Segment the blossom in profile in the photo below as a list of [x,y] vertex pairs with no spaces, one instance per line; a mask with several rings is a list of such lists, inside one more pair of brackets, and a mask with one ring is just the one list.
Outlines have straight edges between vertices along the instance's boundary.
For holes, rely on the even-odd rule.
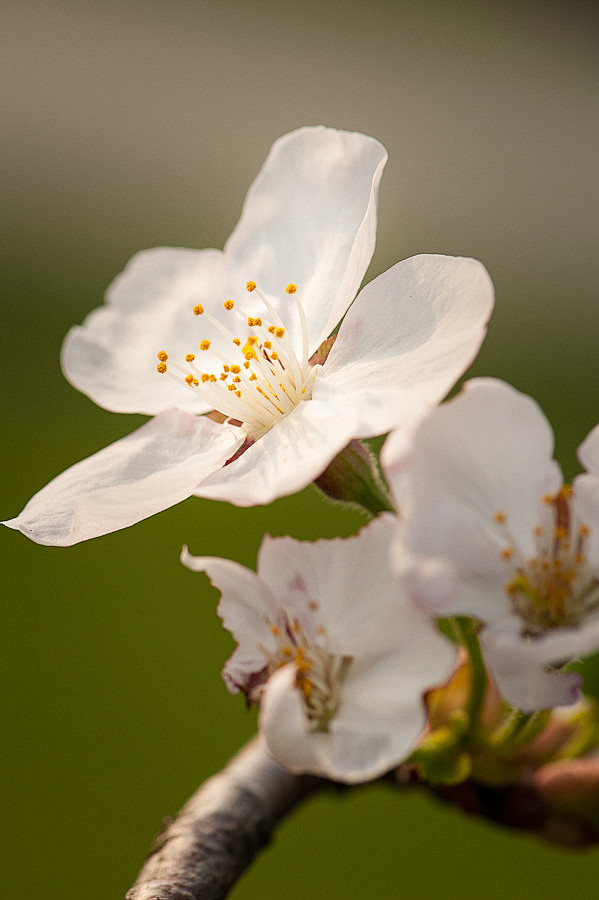
[[553,433],[537,402],[497,379],[476,379],[468,382],[463,392],[425,417],[409,435],[390,435],[381,455],[386,473],[400,503],[403,516],[393,551],[396,567],[403,571],[413,596],[440,616],[463,615],[474,617],[484,625],[480,637],[487,664],[507,702],[526,711],[572,703],[578,698],[579,674],[562,671],[565,663],[599,650],[599,428],[595,428],[579,448],[579,458],[587,471],[566,485],[553,455]]
[[206,572],[221,594],[218,612],[226,629],[231,632],[238,646],[222,672],[230,693],[244,692],[248,701],[259,705],[259,726],[274,757],[292,772],[312,772],[349,783],[375,778],[409,755],[426,723],[423,692],[448,677],[456,658],[455,648],[438,633],[430,618],[414,606],[400,590],[398,579],[389,568],[389,551],[393,533],[393,517],[386,515],[374,520],[356,536],[346,539],[320,540],[314,543],[265,536],[259,554],[257,573],[231,560],[191,556],[185,548],[181,560],[193,571]]
[[[263,504],[300,490],[317,478],[350,440],[384,434],[418,410],[438,402],[473,359],[484,336],[493,301],[492,287],[484,266],[472,259],[422,255],[399,263],[358,291],[374,250],[378,186],[387,155],[383,147],[369,136],[310,126],[278,139],[248,193],[240,220],[222,251],[159,248],[138,253],[108,289],[106,303],[68,333],[62,353],[62,367],[69,381],[105,409],[156,417],[131,435],[70,468],[33,497],[19,516],[5,523],[43,544],[68,545],[130,525],[191,495],[225,500],[240,506]],[[335,342],[327,340],[343,317]]]

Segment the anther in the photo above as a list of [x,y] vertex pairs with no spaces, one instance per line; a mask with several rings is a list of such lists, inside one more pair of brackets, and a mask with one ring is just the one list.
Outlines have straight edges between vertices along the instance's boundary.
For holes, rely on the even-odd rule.
[[223,305],[226,310],[230,310],[234,308],[234,304],[233,300],[229,299],[225,301]]
[[289,283],[285,289],[286,293],[291,294],[295,293],[297,291],[297,287],[294,283]]
[[208,350],[211,344],[210,340],[206,339],[204,339],[199,343],[200,350],[204,351]]
[[165,362],[168,358],[168,354],[164,351],[161,351],[157,353],[157,359],[161,361],[161,362]]
[[193,307],[193,311],[194,315],[198,316],[202,314],[204,311],[203,305],[199,304]]
[[256,288],[256,283],[253,281],[248,281],[246,285],[246,288],[248,292],[253,292]]
[[499,524],[503,524],[506,520],[506,516],[505,512],[501,511],[497,511],[494,515],[494,521]]
[[185,359],[186,362],[193,362],[195,358],[195,355],[191,353],[187,353],[189,354],[186,354]]
[[192,385],[194,381],[194,377],[192,374],[188,374],[184,379],[186,383],[190,386]]
[[285,333],[285,329],[280,327],[279,327],[275,329],[275,336],[279,339],[283,337]]
[[163,374],[167,372],[167,367],[165,363],[164,362],[160,362],[157,366],[157,372],[161,374]]

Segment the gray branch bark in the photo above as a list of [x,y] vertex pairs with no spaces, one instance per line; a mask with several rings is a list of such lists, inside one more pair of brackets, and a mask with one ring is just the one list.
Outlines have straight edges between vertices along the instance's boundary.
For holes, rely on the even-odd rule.
[[[258,853],[269,841],[276,825],[297,805],[311,794],[326,787],[343,787],[312,776],[293,776],[277,764],[267,752],[262,739],[259,735],[242,749],[221,772],[204,783],[158,837],[126,900],[220,900],[225,897]],[[403,790],[416,783],[466,812],[512,828],[525,829],[555,844],[577,848],[599,843],[599,759],[595,757],[547,764],[511,784],[501,787],[488,787],[470,780],[455,786],[434,786],[420,783],[415,766],[406,763],[384,777],[387,783]]]
[[126,895],[126,900],[220,900],[225,897],[256,855],[268,842],[277,823],[305,797],[330,783],[312,776],[293,776],[270,757],[259,735],[243,748],[222,771],[203,784],[174,819],[157,838],[135,883]]

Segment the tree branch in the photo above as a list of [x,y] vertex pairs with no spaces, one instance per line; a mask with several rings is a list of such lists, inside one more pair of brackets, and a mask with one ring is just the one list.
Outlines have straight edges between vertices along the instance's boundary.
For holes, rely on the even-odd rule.
[[218,900],[224,898],[260,850],[267,844],[276,825],[296,805],[307,796],[331,782],[311,776],[294,776],[277,764],[268,753],[259,735],[246,745],[223,770],[202,785],[156,839],[147,859],[125,900]]
[[[204,783],[158,837],[126,900],[220,900],[226,896],[260,850],[267,845],[278,822],[306,797],[320,789],[343,786],[312,776],[294,776],[277,764],[268,753],[259,735],[245,746],[222,771]],[[525,829],[553,843],[571,847],[582,847],[599,842],[599,758],[590,758],[548,763],[507,786],[491,787],[469,780],[454,786],[427,785],[418,780],[418,769],[412,764],[403,764],[383,779],[400,790],[415,784],[429,789],[438,797],[459,807],[464,811],[512,828]]]

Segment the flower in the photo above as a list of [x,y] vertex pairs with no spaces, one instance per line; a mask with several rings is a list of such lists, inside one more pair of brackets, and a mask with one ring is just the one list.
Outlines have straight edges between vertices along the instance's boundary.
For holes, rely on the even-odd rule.
[[318,127],[301,129],[277,140],[248,194],[240,220],[223,251],[160,248],[138,253],[108,290],[106,303],[68,333],[61,358],[66,377],[98,404],[110,410],[156,416],[153,423],[72,467],[36,495],[17,518],[5,523],[41,543],[67,545],[122,528],[194,494],[244,506],[263,504],[306,487],[352,439],[383,434],[420,408],[438,402],[477,353],[492,306],[492,286],[484,267],[475,260],[423,255],[399,263],[362,289],[346,316],[335,339],[314,355],[350,306],[372,256],[375,240],[377,191],[387,153],[377,141],[363,135]]
[[403,519],[394,550],[396,565],[405,572],[413,594],[440,615],[470,615],[485,625],[480,640],[490,670],[507,702],[524,710],[571,704],[578,697],[579,674],[560,671],[567,662],[599,649],[599,428],[594,429],[579,449],[579,458],[589,471],[576,477],[571,485],[564,484],[560,470],[553,458],[553,436],[548,422],[536,402],[498,379],[474,379],[457,398],[436,409],[417,426],[411,436],[391,435],[382,452],[383,465],[402,508]]
[[265,536],[259,554],[257,574],[232,560],[191,556],[185,547],[181,559],[191,570],[206,572],[222,594],[217,613],[238,644],[222,673],[230,693],[244,692],[249,702],[259,703],[259,724],[272,755],[292,772],[311,772],[349,783],[373,779],[401,761],[410,752],[425,725],[424,690],[446,678],[455,663],[456,649],[437,632],[430,619],[406,599],[389,567],[389,548],[393,533],[393,516],[385,515],[374,520],[355,537],[311,542]]

